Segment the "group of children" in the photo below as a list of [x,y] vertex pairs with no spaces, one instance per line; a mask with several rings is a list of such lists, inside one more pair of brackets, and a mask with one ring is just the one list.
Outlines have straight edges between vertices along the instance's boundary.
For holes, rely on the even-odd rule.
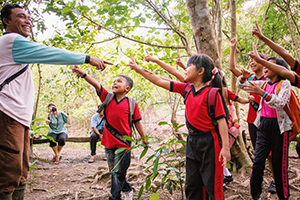
[[[223,187],[224,177],[223,173],[224,167],[231,159],[228,135],[228,126],[232,126],[234,122],[228,110],[231,101],[236,101],[240,103],[250,103],[247,121],[252,144],[255,151],[254,161],[250,182],[252,199],[260,199],[262,188],[263,173],[265,166],[265,160],[269,156],[269,164],[272,169],[274,179],[273,186],[276,186],[276,191],[279,199],[289,199],[288,174],[287,175],[288,161],[289,132],[292,127],[292,123],[283,108],[288,103],[291,93],[290,82],[295,86],[300,87],[299,76],[291,72],[287,68],[286,61],[296,73],[300,74],[300,64],[284,49],[264,36],[256,23],[256,28],[252,30],[252,35],[260,39],[283,58],[268,58],[263,54],[259,54],[253,44],[253,51],[248,53],[251,61],[251,66],[254,76],[246,69],[239,70],[236,66],[235,56],[237,41],[235,37],[231,42],[230,65],[231,72],[238,77],[237,86],[252,94],[246,99],[239,97],[226,88],[224,73],[216,68],[212,59],[204,54],[194,55],[188,59],[186,67],[179,58],[175,62],[185,70],[184,76],[174,68],[149,55],[146,49],[145,61],[156,63],[175,76],[180,82],[166,79],[138,66],[133,57],[128,66],[154,84],[172,92],[179,93],[184,99],[185,104],[186,124],[188,132],[186,147],[186,162],[185,193],[187,199],[224,199]],[[125,151],[121,157],[115,155],[116,150],[122,147],[129,149],[130,145],[120,139],[120,135],[125,135],[131,137],[131,130],[129,122],[130,112],[129,101],[126,95],[133,86],[133,82],[128,76],[120,75],[115,80],[111,89],[115,96],[105,109],[106,124],[103,131],[102,144],[105,148],[108,165],[112,175],[111,195],[108,199],[121,199],[121,192],[125,193],[125,199],[132,199],[132,188],[126,179],[126,172],[130,163],[130,151]],[[96,80],[86,74],[77,66],[73,66],[72,71],[83,78],[95,88],[99,98],[103,102],[108,93]],[[214,113],[218,128],[216,130],[207,106],[210,93],[214,87],[220,88],[216,91]],[[137,105],[135,105],[133,121],[138,132],[143,139],[143,143],[147,144],[141,121],[141,116]],[[296,150],[300,150],[298,142]]]

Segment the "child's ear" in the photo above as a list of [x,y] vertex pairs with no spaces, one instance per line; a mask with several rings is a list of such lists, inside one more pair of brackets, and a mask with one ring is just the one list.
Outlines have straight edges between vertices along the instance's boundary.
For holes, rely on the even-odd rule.
[[128,86],[126,86],[125,90],[127,94],[129,92],[131,88]]
[[204,72],[204,68],[202,66],[198,71],[198,75],[202,75]]

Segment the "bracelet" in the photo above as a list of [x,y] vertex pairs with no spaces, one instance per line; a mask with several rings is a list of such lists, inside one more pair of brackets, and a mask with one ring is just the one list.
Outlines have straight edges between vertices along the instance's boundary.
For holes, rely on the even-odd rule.
[[69,113],[66,114],[69,115]]
[[241,78],[241,80],[245,81],[247,79],[245,78]]
[[86,73],[83,75],[79,77],[84,78],[87,76],[87,73]]
[[264,99],[267,100],[269,96],[270,98],[270,95],[269,95],[268,93]]
[[262,97],[264,100],[265,98],[268,94],[269,93],[265,92]]

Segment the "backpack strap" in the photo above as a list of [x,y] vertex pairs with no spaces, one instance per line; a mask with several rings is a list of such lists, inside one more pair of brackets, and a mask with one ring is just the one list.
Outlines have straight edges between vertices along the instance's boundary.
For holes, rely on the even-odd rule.
[[184,105],[186,101],[186,100],[190,93],[192,89],[192,84],[187,84],[184,91]]
[[109,92],[106,96],[103,102],[101,102],[103,103],[99,105],[98,108],[97,112],[99,113],[103,111],[105,107],[109,104],[114,97],[115,96],[114,93]]
[[218,134],[219,133],[217,120],[215,116],[215,109],[216,101],[217,97],[216,99],[217,92],[221,91],[219,90],[221,89],[213,87],[208,91],[207,100],[207,105],[208,113],[211,119],[212,119],[212,123],[215,128],[215,130]]
[[133,123],[133,118],[135,107],[135,100],[133,98],[129,97],[126,98],[128,98],[129,106],[130,113],[129,114],[129,121],[130,127],[134,128]]
[[4,86],[4,85],[8,84],[13,80],[19,76],[27,70],[29,66],[29,64],[27,64],[27,65],[17,72],[3,81],[0,85],[0,92]]

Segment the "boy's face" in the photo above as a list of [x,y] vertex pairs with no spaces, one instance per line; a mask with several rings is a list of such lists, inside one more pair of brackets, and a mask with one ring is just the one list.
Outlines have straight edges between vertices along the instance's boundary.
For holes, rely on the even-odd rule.
[[130,88],[127,83],[127,80],[125,78],[121,77],[117,77],[114,81],[114,83],[112,85],[112,92],[115,94],[120,94],[127,93],[130,89]]

